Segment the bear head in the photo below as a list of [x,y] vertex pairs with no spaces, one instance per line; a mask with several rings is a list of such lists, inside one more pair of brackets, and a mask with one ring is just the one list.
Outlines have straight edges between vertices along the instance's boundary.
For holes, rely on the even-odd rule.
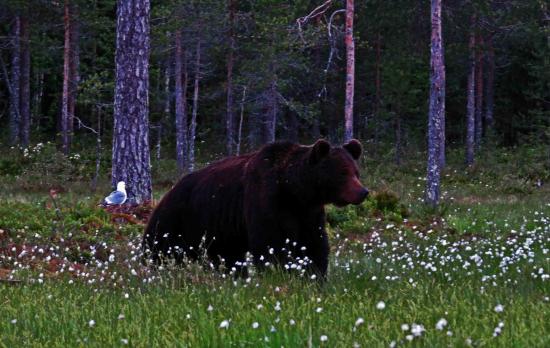
[[359,169],[356,161],[360,158],[362,151],[362,146],[360,142],[354,139],[345,144],[341,147],[332,147],[327,141],[320,139],[311,148],[310,155],[310,164],[314,169],[316,181],[316,189],[324,204],[331,203],[337,206],[344,206],[350,204],[358,205],[364,201],[368,195],[369,191],[360,183]]

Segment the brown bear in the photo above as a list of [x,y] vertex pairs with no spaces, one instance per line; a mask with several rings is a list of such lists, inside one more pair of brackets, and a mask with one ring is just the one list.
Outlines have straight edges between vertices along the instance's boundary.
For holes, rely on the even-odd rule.
[[255,152],[239,156],[226,158],[185,176],[164,196],[152,214],[143,238],[144,259],[158,263],[171,257],[178,263],[185,259],[195,259],[204,254],[218,267],[222,261],[226,268],[246,273],[245,260],[248,251],[252,255],[255,266],[259,269],[271,264],[293,268],[324,277],[327,271],[329,251],[328,238],[325,229],[325,205],[330,203],[340,206],[359,204],[368,196],[368,190],[360,183],[357,162],[363,149],[359,141],[352,140],[341,147],[332,147],[326,140],[318,140],[313,146],[304,146],[287,142],[280,142],[267,145]]

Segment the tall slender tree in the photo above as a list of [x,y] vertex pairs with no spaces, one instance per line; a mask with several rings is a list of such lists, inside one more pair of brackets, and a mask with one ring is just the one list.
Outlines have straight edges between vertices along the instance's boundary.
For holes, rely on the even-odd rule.
[[69,84],[68,107],[68,124],[69,144],[71,144],[74,132],[74,123],[79,79],[80,52],[79,41],[80,32],[79,13],[77,4],[73,3],[70,9],[71,13],[70,20],[70,41]]
[[476,58],[475,77],[475,141],[476,147],[478,150],[481,146],[483,133],[483,55],[484,57],[483,50],[484,46],[483,41],[483,36],[478,31],[476,41]]
[[227,72],[227,94],[226,117],[226,149],[227,155],[231,155],[234,153],[235,143],[235,124],[233,93],[233,71],[234,61],[235,39],[234,21],[235,15],[235,6],[236,8],[235,0],[228,0],[228,41]]
[[476,60],[475,47],[476,49],[476,41],[475,28],[476,16],[472,14],[471,22],[469,44],[469,61],[467,87],[467,93],[466,128],[466,164],[469,166],[474,163],[475,141],[475,82]]
[[431,58],[430,81],[429,119],[428,126],[428,157],[427,174],[426,203],[434,207],[438,204],[440,193],[440,174],[441,170],[440,155],[441,148],[444,128],[443,123],[445,119],[445,72],[442,29],[442,20],[441,16],[442,8],[442,0],[431,0]]
[[188,82],[187,63],[187,59],[185,51],[183,50],[182,35],[181,29],[177,29],[174,36],[175,44],[175,54],[174,58],[175,64],[174,72],[175,78],[175,116],[176,138],[176,154],[178,169],[180,173],[184,172],[187,164],[188,144],[187,108],[187,86]]
[[20,120],[20,141],[22,146],[26,147],[29,145],[30,137],[30,103],[31,99],[30,88],[30,70],[31,66],[30,45],[29,43],[30,39],[30,34],[29,13],[28,9],[24,9],[24,13],[21,17],[21,58],[20,62],[21,66],[20,73],[21,73],[20,82],[20,100],[19,104]]
[[20,128],[20,88],[21,66],[21,18],[19,14],[15,14],[13,22],[11,36],[11,78],[9,82],[10,91],[9,114],[9,142],[12,146],[19,142]]
[[[201,38],[200,33],[197,38],[196,48],[195,55],[195,69],[193,99],[193,105],[191,121],[189,127],[188,145],[189,157],[189,172],[193,171],[195,167],[195,144],[196,132],[198,109],[199,90],[200,78],[201,50]],[[202,31],[199,25],[199,33]]]
[[70,0],[65,0],[64,7],[64,50],[63,55],[64,59],[63,68],[63,81],[61,107],[61,119],[60,123],[61,129],[61,134],[62,150],[65,155],[69,154],[70,150],[70,132],[72,127],[69,124],[72,119],[70,115],[70,93],[71,85],[70,87],[71,79],[71,46],[72,48],[71,39],[71,5]]
[[485,114],[484,112],[486,134],[493,134],[494,116],[494,90],[495,68],[495,54],[493,44],[493,38],[491,34],[487,37],[486,44],[487,48],[486,61],[486,65],[487,69],[486,73],[485,94]]
[[344,142],[350,141],[353,137],[353,116],[355,69],[355,48],[353,32],[354,2],[354,0],[346,0],[345,25],[345,30],[346,62],[346,82],[345,105],[345,119]]
[[152,194],[149,143],[149,86],[150,20],[150,0],[117,0],[116,52],[115,61],[116,66],[114,108],[114,121],[112,161],[112,182],[114,186],[119,181],[126,182],[128,197],[127,203],[140,203],[150,200]]

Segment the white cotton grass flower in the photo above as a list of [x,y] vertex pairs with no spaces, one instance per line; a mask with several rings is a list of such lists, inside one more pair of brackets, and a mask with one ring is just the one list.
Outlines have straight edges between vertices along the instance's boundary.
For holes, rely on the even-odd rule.
[[257,329],[259,327],[259,323],[258,322],[254,322],[253,324],[252,322],[252,327],[253,329]]
[[385,309],[386,305],[383,301],[381,301],[376,304],[376,308],[379,310],[381,310]]
[[90,320],[88,323],[88,324],[90,328],[94,327],[96,322],[94,320]]
[[405,323],[401,325],[401,330],[404,331],[408,331],[410,328],[411,327],[407,324]]
[[504,306],[502,304],[498,304],[494,307],[494,311],[498,313],[500,313],[504,311]]
[[211,312],[212,310],[213,312],[213,308],[214,309],[212,305],[210,305],[207,307],[207,311]]
[[229,320],[224,320],[220,323],[219,328],[222,329],[228,329],[230,323]]
[[422,335],[422,334],[425,330],[424,326],[422,325],[417,324],[413,323],[411,327],[411,332],[414,336],[418,337]]
[[317,307],[316,310],[317,313],[321,313],[323,310],[323,308],[321,307]]
[[364,324],[364,319],[360,317],[355,321],[355,322],[354,326],[357,327],[363,324]]
[[328,341],[328,336],[326,335],[321,335],[320,337],[320,341],[323,342],[324,342]]
[[129,342],[129,340],[127,339],[123,338],[120,340],[123,345],[127,345]]
[[442,331],[448,323],[446,319],[445,318],[441,318],[436,324],[436,329]]
[[17,323],[17,319],[12,319],[11,322],[11,324],[16,324]]

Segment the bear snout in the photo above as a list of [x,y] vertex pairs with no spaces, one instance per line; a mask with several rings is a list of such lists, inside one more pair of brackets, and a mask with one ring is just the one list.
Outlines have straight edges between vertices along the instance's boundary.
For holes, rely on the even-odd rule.
[[359,205],[367,198],[369,193],[368,189],[363,186],[357,178],[354,178],[348,185],[344,191],[341,196],[341,201],[342,201],[340,205],[345,205],[350,204]]

